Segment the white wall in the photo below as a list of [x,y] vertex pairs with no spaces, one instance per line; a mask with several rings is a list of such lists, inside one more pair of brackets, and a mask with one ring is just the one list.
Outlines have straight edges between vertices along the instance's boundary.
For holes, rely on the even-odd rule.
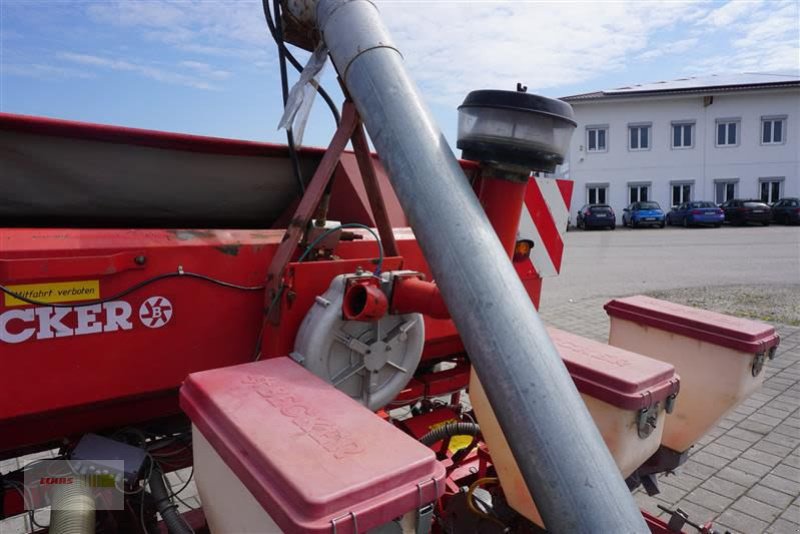
[[[714,179],[739,178],[737,198],[759,198],[759,177],[784,177],[782,197],[800,196],[800,89],[792,89],[713,94],[713,104],[704,107],[704,95],[675,96],[586,102],[572,102],[578,124],[569,151],[569,176],[575,183],[571,213],[573,224],[576,211],[588,201],[586,183],[609,183],[609,202],[620,220],[623,208],[628,204],[628,182],[651,182],[650,199],[659,202],[666,211],[671,207],[671,181],[694,180],[692,199],[714,201]],[[761,116],[786,115],[784,143],[780,145],[761,145]],[[721,118],[737,118],[741,120],[738,135],[738,147],[716,147],[716,120]],[[640,122],[652,122],[649,151],[632,151],[628,150],[628,124]],[[672,121],[695,120],[693,149],[672,149]],[[608,152],[586,152],[586,125],[608,125]]]

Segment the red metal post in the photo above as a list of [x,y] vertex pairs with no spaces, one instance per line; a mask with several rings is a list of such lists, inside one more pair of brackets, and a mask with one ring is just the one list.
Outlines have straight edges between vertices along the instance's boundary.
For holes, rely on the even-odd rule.
[[271,312],[267,320],[276,323],[279,316],[274,312],[280,307],[271,305],[280,289],[285,268],[295,253],[298,244],[319,203],[339,161],[340,157],[357,126],[358,120],[357,113],[354,106],[350,101],[344,103],[341,122],[334,136],[302,198],[288,227],[281,243],[268,269],[265,308]]
[[398,256],[399,253],[385,203],[379,185],[366,137],[363,126],[359,120],[351,139],[360,172],[368,198],[373,217],[381,239],[385,252],[389,256]]
[[528,180],[513,180],[483,176],[479,180],[476,190],[479,200],[487,215],[504,248],[511,257],[513,254],[514,248],[526,191],[528,184]]

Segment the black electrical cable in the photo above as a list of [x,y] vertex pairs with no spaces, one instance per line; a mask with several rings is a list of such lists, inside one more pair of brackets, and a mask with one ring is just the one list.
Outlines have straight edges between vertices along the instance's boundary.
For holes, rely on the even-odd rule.
[[[282,46],[283,38],[279,3],[275,2],[275,17],[277,21],[274,25],[275,31],[273,37],[277,45],[278,52],[283,106],[285,110],[287,104],[289,88],[288,87],[288,75],[286,65],[286,48]],[[287,142],[293,173],[301,193],[305,193],[305,184],[300,167],[292,130],[290,126],[286,131]],[[268,16],[269,14],[269,7],[266,0],[263,0],[263,6]]]
[[443,439],[457,435],[464,435],[477,436],[480,432],[480,426],[474,423],[464,422],[457,422],[455,423],[449,423],[433,430],[421,437],[419,441],[426,446],[430,446]]
[[146,286],[164,279],[180,277],[191,278],[204,281],[228,288],[243,291],[261,291],[265,289],[264,285],[256,286],[244,286],[223,281],[204,275],[196,273],[183,271],[177,271],[158,275],[140,282],[114,295],[105,298],[77,303],[64,304],[62,303],[50,303],[31,299],[13,291],[4,285],[0,285],[0,291],[14,298],[32,305],[43,306],[58,308],[72,308],[83,307],[101,304],[122,298]]
[[[282,38],[278,39],[277,29],[269,8],[269,0],[262,0],[262,5],[270,33],[279,49],[282,49],[286,59],[298,72],[302,72],[303,66],[286,47]],[[338,127],[341,117],[337,107],[330,96],[320,84],[317,87],[318,92],[328,106],[332,114]]]

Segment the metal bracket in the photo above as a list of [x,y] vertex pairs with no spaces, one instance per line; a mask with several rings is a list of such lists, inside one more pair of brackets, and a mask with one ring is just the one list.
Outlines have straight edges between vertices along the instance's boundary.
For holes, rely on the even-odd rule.
[[352,517],[353,527],[353,532],[357,534],[359,532],[357,520],[355,513],[351,511],[338,517],[331,519],[332,529],[332,534],[337,534],[337,528],[336,523],[337,521],[348,517]]
[[[418,505],[416,517],[416,534],[429,534],[432,526],[434,508],[434,502],[423,505],[424,500],[422,486],[428,481],[417,483]],[[433,482],[434,490],[433,502],[438,498],[438,483],[434,476],[431,480]]]
[[657,426],[657,422],[658,412],[660,408],[660,403],[656,402],[655,404],[649,407],[641,409],[638,413],[637,418],[637,424],[638,434],[641,439],[647,438]]
[[760,374],[764,367],[767,356],[767,352],[758,352],[754,357],[751,370],[752,376],[756,377]]
[[416,534],[429,534],[431,530],[433,520],[434,504],[431,503],[417,510],[416,519]]
[[677,394],[676,392],[675,394],[669,395],[665,401],[665,410],[667,414],[671,414],[673,412],[675,405]]

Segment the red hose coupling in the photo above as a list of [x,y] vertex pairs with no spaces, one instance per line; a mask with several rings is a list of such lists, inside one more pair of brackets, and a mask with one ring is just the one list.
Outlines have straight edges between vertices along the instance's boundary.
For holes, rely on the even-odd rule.
[[439,290],[435,283],[422,280],[416,276],[412,277],[396,277],[392,294],[392,313],[418,313],[438,319],[449,319],[450,315]]
[[344,318],[347,320],[364,321],[368,322],[378,320],[386,315],[388,308],[388,300],[385,294],[380,287],[379,281],[374,278],[364,278],[350,281],[345,291],[342,308]]

